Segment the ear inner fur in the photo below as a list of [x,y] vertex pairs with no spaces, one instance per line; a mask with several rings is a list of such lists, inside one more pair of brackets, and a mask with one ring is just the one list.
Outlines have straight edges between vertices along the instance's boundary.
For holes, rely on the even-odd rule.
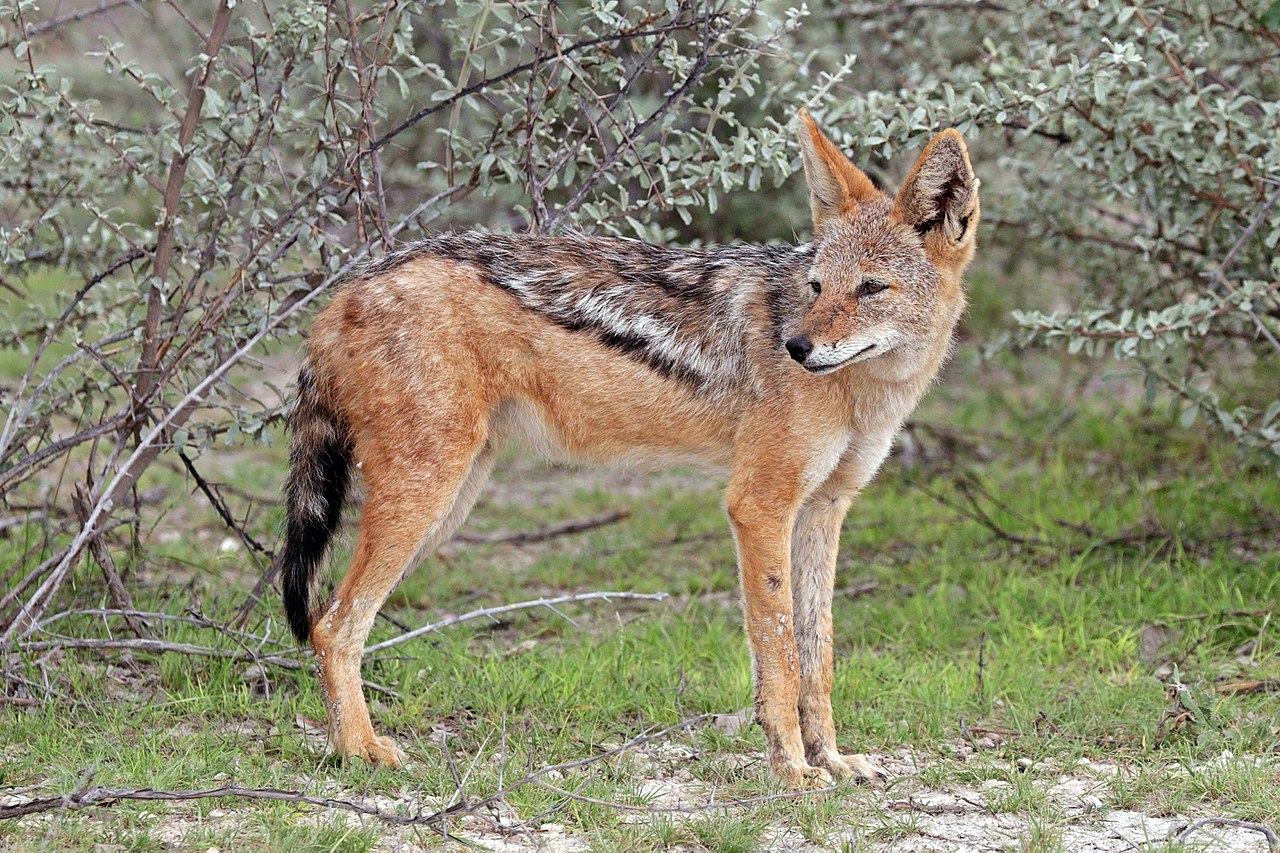
[[947,255],[963,248],[971,242],[974,222],[978,215],[978,181],[973,172],[963,138],[955,129],[948,129],[934,137],[916,162],[895,198],[893,214],[896,219],[910,226],[925,240],[926,248],[932,252]]

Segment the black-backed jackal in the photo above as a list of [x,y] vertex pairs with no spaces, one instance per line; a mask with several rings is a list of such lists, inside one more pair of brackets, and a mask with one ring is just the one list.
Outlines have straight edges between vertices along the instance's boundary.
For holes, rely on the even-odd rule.
[[[961,134],[947,129],[931,141],[894,197],[879,191],[802,112],[799,137],[815,229],[813,242],[797,246],[748,246],[676,251],[626,239],[462,234],[432,237],[369,265],[345,285],[314,323],[294,410],[283,587],[289,621],[299,640],[311,639],[328,706],[330,740],[338,754],[396,766],[404,755],[372,727],[361,689],[360,657],[375,614],[399,580],[464,521],[492,467],[496,450],[508,437],[521,437],[551,457],[593,463],[702,464],[728,472],[726,505],[737,542],[746,630],[753,659],[757,718],[765,730],[772,770],[792,788],[825,784],[833,777],[875,777],[872,764],[838,752],[830,699],[833,665],[831,607],[840,527],[854,497],[874,477],[897,431],[945,362],[965,300],[960,277],[973,255],[979,215],[977,184]],[[318,568],[339,518],[353,464],[363,473],[367,497],[350,568],[327,603],[319,599]]]

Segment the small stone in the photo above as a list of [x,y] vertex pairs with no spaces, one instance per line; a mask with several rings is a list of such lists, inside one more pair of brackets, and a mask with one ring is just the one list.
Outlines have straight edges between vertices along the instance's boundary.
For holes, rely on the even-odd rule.
[[712,720],[712,726],[730,736],[736,735],[750,720],[753,712],[751,708],[745,708],[735,713],[716,715]]
[[1033,763],[1031,759],[1025,757],[1017,759],[1016,763],[1018,767],[1024,770],[1030,769],[1032,767]]
[[512,657],[521,655],[533,650],[538,644],[537,639],[527,639],[507,650],[504,654],[505,657]]
[[1094,795],[1088,795],[1081,798],[1080,802],[1083,808],[1086,813],[1093,813],[1101,811],[1103,807],[1103,803],[1102,799]]
[[540,828],[542,832],[562,834],[565,832],[566,828],[564,824],[556,823],[543,823]]

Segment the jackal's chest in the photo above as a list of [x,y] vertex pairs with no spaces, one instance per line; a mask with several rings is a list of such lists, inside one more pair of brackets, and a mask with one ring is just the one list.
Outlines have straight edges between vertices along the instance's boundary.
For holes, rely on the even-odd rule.
[[804,470],[804,491],[811,493],[825,485],[837,480],[841,485],[840,491],[861,489],[873,478],[889,454],[896,432],[896,428],[862,434],[850,428],[836,431],[813,447]]
[[850,428],[840,428],[814,443],[810,450],[803,474],[803,488],[805,492],[811,492],[825,482],[836,469],[855,440],[855,435]]

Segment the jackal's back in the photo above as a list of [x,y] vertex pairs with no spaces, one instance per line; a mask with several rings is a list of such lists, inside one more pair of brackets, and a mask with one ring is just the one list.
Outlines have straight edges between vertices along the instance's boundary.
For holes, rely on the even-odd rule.
[[367,266],[356,275],[363,280],[377,279],[419,259],[442,258],[473,267],[486,284],[511,294],[526,309],[571,332],[584,335],[702,393],[722,392],[748,379],[750,348],[754,342],[776,349],[800,310],[799,289],[813,260],[813,247],[748,245],[676,250],[622,238],[550,237],[472,233],[440,235],[408,246]]

